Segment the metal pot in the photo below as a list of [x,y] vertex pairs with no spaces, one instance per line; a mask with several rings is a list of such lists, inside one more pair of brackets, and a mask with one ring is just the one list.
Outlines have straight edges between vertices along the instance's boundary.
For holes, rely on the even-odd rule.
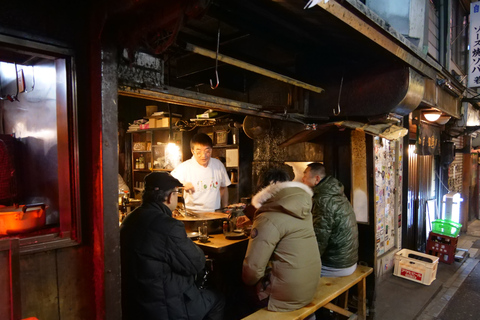
[[217,234],[223,232],[223,221],[228,220],[228,214],[216,212],[193,212],[188,215],[184,217],[183,215],[176,216],[176,219],[182,221],[184,224],[187,232],[194,232],[198,231],[198,227],[203,225],[203,222],[206,221],[209,234]]
[[44,226],[46,221],[46,208],[45,204],[29,204],[27,205],[0,207],[0,235],[8,235],[28,232],[31,231],[36,230]]

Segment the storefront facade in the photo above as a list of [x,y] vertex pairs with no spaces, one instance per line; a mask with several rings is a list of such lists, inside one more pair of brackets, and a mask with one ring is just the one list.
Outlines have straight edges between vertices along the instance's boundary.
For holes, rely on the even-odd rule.
[[[242,120],[249,116],[263,119],[264,132],[248,142],[249,180],[236,199],[250,195],[256,176],[263,167],[291,162],[324,162],[329,172],[344,183],[348,197],[358,188],[367,193],[360,224],[361,246],[360,259],[375,267],[377,278],[390,271],[393,254],[408,237],[407,210],[408,145],[417,138],[401,133],[394,139],[382,140],[389,130],[409,129],[422,121],[420,110],[418,119],[409,120],[414,109],[437,109],[454,119],[461,119],[461,84],[438,63],[393,30],[363,2],[353,1],[321,1],[314,7],[307,10],[303,1],[184,1],[171,5],[157,4],[153,1],[92,4],[88,7],[81,3],[75,11],[64,8],[60,2],[41,7],[33,4],[27,11],[11,10],[26,17],[22,23],[3,12],[1,34],[15,39],[2,38],[2,45],[9,46],[18,56],[28,50],[38,57],[56,53],[38,43],[66,50],[62,55],[71,58],[66,96],[65,120],[67,134],[58,136],[66,139],[60,151],[67,150],[67,155],[58,162],[67,166],[58,179],[69,176],[68,203],[75,209],[67,209],[70,224],[59,221],[60,228],[45,235],[44,245],[33,250],[28,235],[16,244],[8,237],[2,239],[2,263],[9,266],[1,277],[7,299],[0,301],[0,317],[15,319],[34,317],[41,319],[121,319],[118,217],[118,123],[144,116],[145,106],[151,104],[193,117],[201,111],[211,109]],[[458,160],[455,155],[454,169],[448,169],[448,182],[459,180],[459,160],[463,164],[462,174],[466,174],[465,158]],[[154,67],[136,62],[140,52],[149,55]],[[128,183],[134,188],[128,165],[130,157],[124,157]],[[3,100],[2,110],[13,105],[22,107],[22,103]],[[13,125],[5,117],[2,132]],[[369,293],[373,297],[374,280],[370,280]],[[473,182],[461,190],[476,186]]]

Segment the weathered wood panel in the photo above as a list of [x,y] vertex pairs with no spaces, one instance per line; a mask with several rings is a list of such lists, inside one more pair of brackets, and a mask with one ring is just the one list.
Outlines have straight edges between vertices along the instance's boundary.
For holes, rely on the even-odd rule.
[[35,317],[39,319],[59,320],[58,307],[57,272],[55,251],[48,251],[41,253],[21,256],[20,261],[21,278],[20,280],[22,307],[22,318]]
[[0,265],[3,268],[0,268],[0,319],[10,319],[10,289],[9,282],[10,284],[9,275],[9,259],[8,250],[0,251]]
[[368,223],[368,189],[367,178],[368,180],[367,172],[366,149],[366,143],[365,132],[358,130],[353,130],[351,133],[352,140],[351,144],[352,162],[352,183],[351,200],[356,216],[357,222],[363,222]]
[[94,305],[95,297],[92,293],[94,292],[94,276],[90,266],[92,259],[91,248],[85,247],[76,247],[57,251],[57,261],[60,319],[64,320],[68,319],[77,320],[88,320],[95,319],[96,315]]

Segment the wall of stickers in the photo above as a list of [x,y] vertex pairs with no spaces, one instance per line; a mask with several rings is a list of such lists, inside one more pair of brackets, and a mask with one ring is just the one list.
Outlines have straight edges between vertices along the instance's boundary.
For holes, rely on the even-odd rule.
[[375,195],[375,208],[376,242],[376,253],[377,257],[387,252],[394,247],[400,245],[401,241],[401,227],[402,203],[403,161],[402,157],[403,153],[403,140],[398,140],[392,141],[378,137],[374,137],[374,162],[375,168],[374,173]]

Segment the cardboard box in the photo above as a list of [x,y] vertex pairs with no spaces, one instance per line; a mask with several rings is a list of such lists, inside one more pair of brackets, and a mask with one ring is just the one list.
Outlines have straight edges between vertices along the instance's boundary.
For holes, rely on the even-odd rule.
[[[150,129],[151,128],[164,128],[169,127],[169,122],[170,118],[168,117],[164,117],[162,118],[149,118]],[[176,122],[180,120],[182,118],[172,117],[172,126],[174,126]]]
[[154,105],[148,105],[150,106],[146,106],[146,117],[150,117],[153,113],[157,112],[158,108],[158,106]]
[[[166,118],[157,119],[156,123],[156,127],[160,128],[161,127],[169,127],[170,125],[170,118],[166,117]],[[174,117],[171,118],[172,122],[172,126],[174,126],[176,122],[180,120],[180,118]]]
[[395,260],[394,275],[400,277],[416,282],[426,285],[430,285],[436,278],[436,274],[438,265],[439,258],[434,256],[410,250],[406,249],[403,249],[395,254]]

